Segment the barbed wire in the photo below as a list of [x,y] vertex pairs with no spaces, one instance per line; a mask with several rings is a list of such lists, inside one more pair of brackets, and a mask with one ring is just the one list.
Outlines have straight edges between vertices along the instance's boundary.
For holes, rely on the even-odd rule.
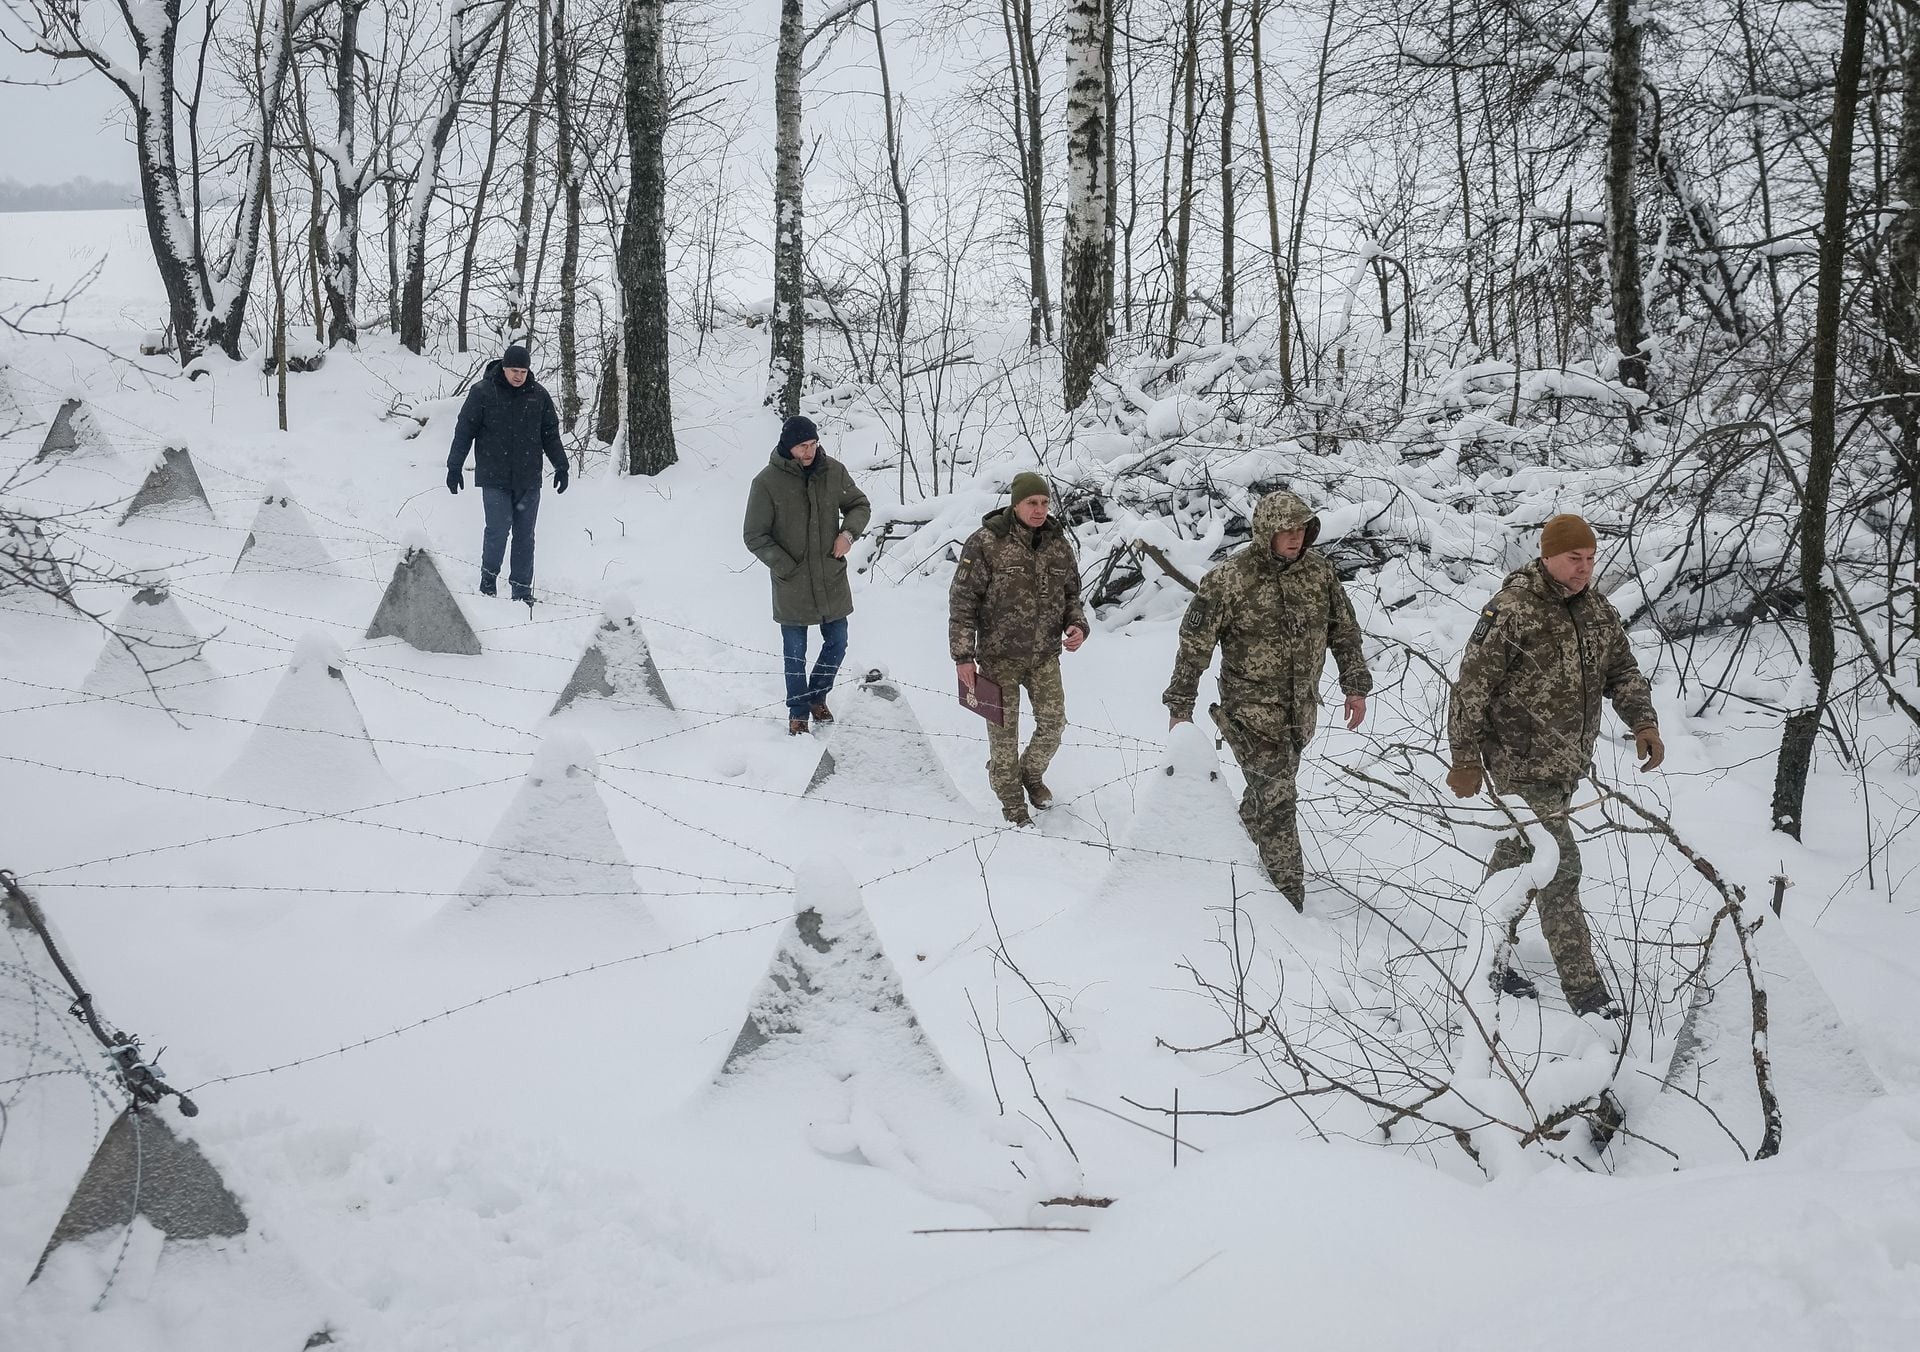
[[723,938],[746,934],[792,922],[790,914],[756,923],[715,931],[659,948],[591,963],[517,983],[387,1030],[322,1051],[261,1068],[210,1078],[191,1086],[187,1093],[282,1072],[338,1056],[390,1040],[493,1002],[548,985],[690,949]]

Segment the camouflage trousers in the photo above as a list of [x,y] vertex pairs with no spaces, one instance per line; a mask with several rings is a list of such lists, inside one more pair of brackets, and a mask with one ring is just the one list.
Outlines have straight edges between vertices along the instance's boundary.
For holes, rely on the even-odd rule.
[[1305,897],[1304,866],[1297,826],[1297,776],[1306,738],[1311,737],[1311,728],[1290,730],[1290,735],[1260,736],[1247,727],[1245,721],[1215,704],[1210,711],[1244,775],[1247,784],[1239,805],[1239,816],[1256,845],[1271,880],[1297,910],[1303,910]]
[[[1066,723],[1065,700],[1059,660],[1056,655],[1040,662],[1023,664],[1001,661],[983,669],[984,673],[1001,687],[1005,722],[1000,726],[988,725],[989,747],[988,771],[990,784],[1004,809],[1025,808],[1024,782],[1041,778],[1061,745]],[[1024,753],[1018,745],[1022,687],[1032,702],[1034,730]]]
[[[1598,1007],[1608,996],[1593,953],[1590,930],[1578,896],[1582,870],[1579,849],[1572,830],[1569,812],[1577,781],[1505,783],[1499,790],[1522,798],[1559,848],[1559,864],[1552,878],[1533,898],[1568,1003],[1577,1011]],[[1503,838],[1495,848],[1488,867],[1488,876],[1517,867],[1533,857],[1533,845],[1522,834]],[[1507,938],[1517,943],[1517,927],[1524,908],[1515,918]]]

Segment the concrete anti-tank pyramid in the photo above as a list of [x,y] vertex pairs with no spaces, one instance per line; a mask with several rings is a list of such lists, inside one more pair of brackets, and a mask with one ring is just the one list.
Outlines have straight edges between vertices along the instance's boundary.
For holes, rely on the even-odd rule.
[[144,1218],[171,1241],[230,1237],[244,1233],[249,1225],[244,1211],[215,1168],[192,1141],[177,1135],[158,1112],[128,1109],[113,1121],[55,1228],[32,1275],[36,1278],[60,1245],[126,1226],[136,1215]]
[[1101,902],[1150,907],[1164,913],[1226,903],[1235,882],[1243,891],[1270,887],[1257,850],[1241,822],[1231,790],[1222,777],[1218,757],[1209,738],[1195,725],[1187,722],[1170,730],[1163,767],[1142,777],[1135,815],[1095,896]]
[[119,521],[123,524],[137,517],[169,518],[213,523],[215,516],[189,452],[184,446],[165,448],[151,465],[147,477],[126,508]]
[[938,756],[901,688],[883,669],[874,668],[853,688],[834,694],[835,721],[805,795],[822,800],[883,807],[899,802],[903,796],[946,809],[968,806]]
[[[120,1230],[140,1215],[171,1241],[238,1235],[248,1228],[243,1210],[216,1170],[192,1142],[177,1135],[156,1111],[125,1111],[113,1121],[93,1155],[28,1280],[36,1279],[59,1246],[108,1230]],[[38,1003],[43,1017],[60,1013],[73,996],[48,955],[39,930],[52,928],[32,898],[0,889],[0,1006],[22,1001]],[[14,1103],[14,1128],[24,1136],[31,1128],[27,1104]]]
[[35,459],[41,461],[63,456],[112,453],[113,447],[98,425],[88,405],[78,398],[67,398],[61,405],[43,438]]
[[[551,736],[536,754],[531,769],[461,888],[461,899],[449,905],[454,910],[482,909],[508,898],[592,897],[633,910],[641,905],[631,865],[612,828],[597,786],[597,757],[582,739],[567,735]],[[565,903],[581,910],[579,901]]]
[[394,636],[423,651],[478,656],[482,650],[478,637],[445,582],[423,539],[409,539],[365,637],[369,639]]
[[62,611],[71,593],[70,581],[36,520],[9,517],[0,522],[0,606],[51,613]]
[[237,758],[217,783],[220,791],[229,796],[319,811],[334,811],[376,800],[392,789],[347,682],[340,647],[332,637],[318,632],[304,635],[295,646],[287,668]]
[[1009,1223],[1017,1223],[1038,1198],[1078,1188],[1078,1171],[1069,1155],[1011,1114],[995,1117],[953,1076],[925,1034],[862,904],[859,887],[838,862],[816,860],[795,871],[795,915],[781,936],[768,971],[754,991],[742,1026],[714,1082],[711,1103],[716,1111],[737,1113],[753,1130],[802,1131],[813,1150],[846,1163],[880,1166],[926,1193],[975,1205]]
[[149,574],[118,614],[100,655],[82,687],[88,694],[120,696],[203,681],[215,674],[200,654],[206,640],[194,629],[171,596],[166,578]]
[[772,1071],[790,1061],[839,1077],[877,1070],[940,1078],[947,1074],[906,1000],[897,971],[886,955],[863,905],[858,886],[838,865],[815,861],[796,875],[796,913],[782,936],[767,973],[755,991],[741,1029],[721,1068],[721,1078]]
[[[1685,1165],[1738,1162],[1743,1156],[1726,1133],[1736,1135],[1749,1153],[1759,1142],[1764,1127],[1753,1058],[1752,993],[1729,921],[1722,921],[1683,1023],[1661,1092],[1634,1120],[1635,1132],[1676,1152]],[[1862,1109],[1885,1093],[1882,1083],[1861,1052],[1855,1038],[1782,921],[1769,916],[1748,941],[1767,991],[1767,1044],[1777,1094],[1787,1115],[1783,1152],[1816,1130]],[[1644,1163],[1660,1171],[1674,1167],[1672,1157],[1648,1150]]]
[[275,480],[268,483],[262,500],[235,563],[234,572],[282,572],[287,571],[329,573],[333,571],[331,559],[307,515],[294,500],[284,482]]
[[636,708],[672,710],[674,705],[652,655],[630,599],[622,593],[607,598],[603,621],[596,629],[551,712],[557,714],[580,701],[605,701]]

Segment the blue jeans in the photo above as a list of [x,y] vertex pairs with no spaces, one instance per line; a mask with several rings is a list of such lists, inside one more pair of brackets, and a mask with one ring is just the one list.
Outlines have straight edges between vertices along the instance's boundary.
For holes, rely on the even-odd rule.
[[787,698],[790,717],[796,719],[808,718],[812,704],[824,701],[832,688],[847,646],[848,619],[842,618],[821,624],[822,645],[817,660],[809,677],[806,664],[809,627],[802,625],[781,625]]
[[535,526],[540,500],[540,488],[537,483],[517,494],[508,488],[486,487],[480,488],[485,514],[481,568],[482,590],[493,592],[510,534],[512,543],[509,578],[514,599],[523,599],[531,594],[535,540]]

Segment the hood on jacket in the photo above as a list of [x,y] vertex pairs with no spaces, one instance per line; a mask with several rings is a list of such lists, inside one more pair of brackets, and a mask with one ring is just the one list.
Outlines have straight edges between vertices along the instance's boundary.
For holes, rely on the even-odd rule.
[[1545,597],[1557,602],[1566,602],[1577,596],[1596,591],[1592,581],[1579,593],[1571,593],[1548,572],[1543,559],[1533,559],[1509,573],[1503,581],[1502,587],[1518,584],[1536,591]]
[[789,449],[777,448],[769,454],[769,464],[799,477],[806,478],[819,471],[831,461],[823,448],[817,451],[811,465],[802,466],[792,455]]
[[502,359],[493,359],[488,362],[483,372],[483,380],[489,380],[503,390],[511,394],[522,394],[533,388],[536,382],[533,372],[529,369],[528,379],[520,386],[515,387],[504,376],[504,365]]
[[[1020,524],[1011,506],[1005,506],[986,513],[981,520],[981,526],[1004,538],[1009,535],[1015,525]],[[1059,519],[1051,513],[1039,528],[1031,528],[1036,537],[1060,529]]]
[[1305,528],[1304,548],[1314,545],[1320,530],[1320,519],[1301,498],[1286,490],[1276,490],[1264,494],[1256,506],[1251,523],[1252,538],[1266,546],[1270,553],[1272,536],[1284,531]]

